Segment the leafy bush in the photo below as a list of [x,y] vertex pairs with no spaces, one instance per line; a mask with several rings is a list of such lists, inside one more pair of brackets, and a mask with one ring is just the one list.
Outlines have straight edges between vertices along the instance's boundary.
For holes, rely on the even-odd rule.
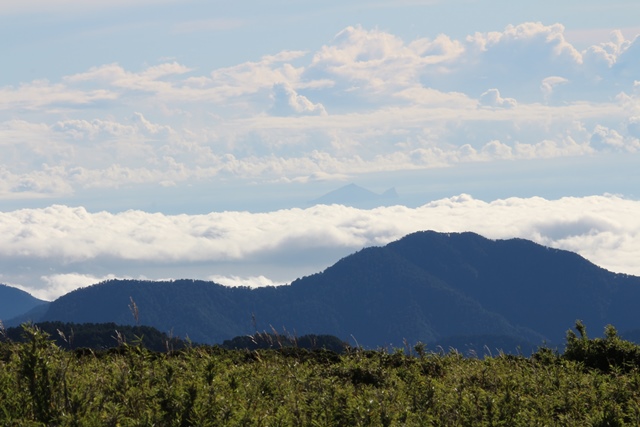
[[[34,324],[39,330],[47,334],[49,339],[54,341],[60,348],[72,349],[89,348],[95,350],[102,350],[116,347],[124,342],[133,343],[138,343],[150,350],[162,352],[168,349],[177,350],[185,347],[188,343],[175,337],[171,337],[152,327],[142,326],[118,325],[114,323],[86,323],[80,324],[55,321],[56,322],[41,322]],[[22,327],[12,327],[5,330],[0,336],[0,341],[5,340],[23,342],[28,339]]]
[[338,353],[344,353],[349,347],[349,345],[333,335],[316,335],[312,334],[299,337],[274,333],[265,333],[256,333],[252,335],[240,336],[234,338],[223,342],[222,347],[236,350],[243,349],[247,350],[270,349],[278,349],[290,347],[300,348],[310,350],[318,350],[322,349],[332,351]]
[[564,359],[580,362],[586,367],[596,369],[606,373],[617,371],[627,372],[640,367],[640,346],[620,338],[615,328],[611,325],[606,326],[605,331],[605,338],[588,339],[585,325],[581,321],[577,321],[575,327],[580,335],[579,338],[571,329],[567,333],[567,342],[564,354]]
[[[482,359],[463,357],[460,353],[436,354],[419,347],[418,358],[405,353],[351,349],[343,354],[321,350],[311,351],[294,347],[250,351],[196,346],[168,353],[153,352],[139,345],[125,344],[111,351],[81,353],[60,349],[40,330],[29,325],[25,328],[26,342],[3,342],[0,349],[5,356],[0,359],[0,425],[5,426],[182,426],[239,426],[262,425],[297,426],[507,426],[534,425],[599,426],[640,425],[640,372],[621,358],[622,371],[610,362],[608,374],[599,369],[585,369],[587,357],[576,358],[571,355],[582,349],[582,356],[593,354],[602,359],[602,350],[584,336],[568,342],[568,355],[561,356],[547,349],[541,349],[531,357],[499,355]],[[627,348],[609,332],[606,341],[614,348]]]

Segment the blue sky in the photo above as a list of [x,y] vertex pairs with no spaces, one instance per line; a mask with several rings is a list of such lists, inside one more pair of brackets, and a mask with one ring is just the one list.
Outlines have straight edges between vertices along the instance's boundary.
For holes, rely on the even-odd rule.
[[[211,278],[230,284],[284,283],[319,270],[364,245],[383,244],[414,230],[477,231],[494,238],[522,237],[574,251],[613,271],[638,274],[640,219],[640,38],[640,4],[634,1],[509,2],[504,0],[283,2],[25,0],[0,4],[0,175],[1,281],[49,298],[108,277]],[[307,202],[351,182],[380,193],[393,185],[399,193],[398,206],[368,210],[331,206],[312,209]],[[458,221],[441,213],[447,208],[456,213]],[[495,225],[485,217],[500,218]]]

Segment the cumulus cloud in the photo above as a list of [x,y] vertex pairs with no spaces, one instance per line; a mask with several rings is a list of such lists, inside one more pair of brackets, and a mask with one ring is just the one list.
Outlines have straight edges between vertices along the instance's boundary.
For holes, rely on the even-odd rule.
[[569,82],[569,80],[563,77],[555,76],[551,76],[543,79],[540,87],[543,94],[547,102],[552,96],[556,87],[562,84],[565,84]]
[[[481,78],[496,85],[500,89],[509,89],[510,93],[517,94],[517,98],[531,99],[537,82],[554,75],[564,76],[577,74],[583,64],[582,55],[564,38],[564,27],[560,24],[548,25],[530,22],[518,25],[509,25],[501,32],[477,33],[467,38],[467,55],[462,57],[459,65],[458,72],[463,76],[468,76],[476,82]],[[476,73],[475,77],[469,73],[470,68]]]
[[517,106],[517,101],[512,98],[502,98],[498,89],[490,89],[483,93],[480,98],[480,104],[484,106],[500,108],[513,108]]
[[591,143],[595,145],[600,144],[616,148],[620,148],[624,146],[624,139],[617,131],[609,129],[603,126],[599,125],[594,129],[594,131],[591,139]]
[[626,79],[635,79],[638,75],[637,73],[640,68],[640,36],[637,35],[630,43],[621,42],[620,44],[624,46],[616,60],[614,68],[619,77]]
[[326,111],[321,104],[314,104],[304,96],[300,95],[289,85],[285,83],[278,83],[273,86],[273,97],[274,103],[271,109],[271,112],[276,115],[327,115]]
[[604,147],[607,149],[632,153],[637,152],[640,148],[640,142],[634,134],[635,118],[630,118],[628,126],[629,128],[629,135],[625,137],[619,132],[614,129],[610,129],[604,126],[599,125],[595,127],[591,139],[591,144],[595,147]]
[[625,39],[621,31],[617,30],[612,32],[609,37],[609,41],[603,42],[590,46],[583,54],[583,59],[585,63],[590,63],[591,66],[596,67],[600,67],[604,69],[610,68],[614,66],[618,59],[619,55],[629,47],[630,41],[626,40]]
[[38,80],[0,88],[0,170],[5,179],[0,185],[0,199],[72,195],[88,188],[118,188],[148,185],[190,185],[208,180],[237,179],[258,182],[299,182],[377,172],[420,169],[508,159],[545,159],[564,156],[598,155],[609,151],[636,152],[640,143],[637,71],[634,53],[640,43],[615,32],[608,40],[579,53],[567,40],[561,24],[525,23],[456,40],[444,34],[407,40],[384,30],[350,26],[339,32],[330,42],[314,51],[288,50],[212,70],[201,70],[173,60],[133,70],[117,63],[99,65],[54,81]]
[[73,193],[73,189],[67,180],[64,171],[59,168],[44,165],[43,169],[25,174],[19,174],[13,173],[0,165],[0,200],[5,199],[34,199],[68,195]]
[[[247,266],[259,264],[299,272],[295,263],[302,263],[309,274],[325,268],[328,257],[333,263],[341,256],[366,246],[382,245],[415,231],[430,229],[440,231],[474,231],[491,238],[526,238],[548,246],[576,251],[595,263],[616,272],[640,274],[637,263],[640,252],[640,227],[637,218],[640,202],[611,195],[551,200],[540,198],[511,198],[485,202],[464,194],[455,197],[438,200],[416,208],[396,206],[364,210],[337,205],[285,210],[270,213],[216,212],[204,215],[170,215],[132,211],[115,214],[61,206],[0,213],[0,253],[4,261],[3,279],[50,297],[112,274],[118,277],[175,277],[178,268],[188,266],[183,271],[195,271],[192,266],[207,264],[209,273],[192,278],[213,278],[225,284],[254,286],[285,282],[271,279],[267,272],[246,276]],[[68,272],[40,273],[36,265],[64,267]],[[113,271],[98,275],[76,272],[103,268],[108,264]],[[236,272],[215,273],[216,266],[224,263],[234,266]],[[32,272],[25,276],[27,265]]]
[[444,34],[432,39],[423,38],[407,43],[395,35],[377,30],[367,30],[358,26],[349,27],[338,33],[331,44],[324,46],[315,53],[311,62],[304,72],[303,78],[333,81],[332,89],[341,91],[341,95],[330,108],[338,108],[346,102],[360,105],[375,102],[393,103],[395,97],[405,98],[407,90],[420,90],[423,86],[440,89],[432,84],[438,80],[431,81],[424,86],[421,80],[444,73],[450,73],[449,66],[454,60],[464,53],[464,48],[461,42],[453,40]]

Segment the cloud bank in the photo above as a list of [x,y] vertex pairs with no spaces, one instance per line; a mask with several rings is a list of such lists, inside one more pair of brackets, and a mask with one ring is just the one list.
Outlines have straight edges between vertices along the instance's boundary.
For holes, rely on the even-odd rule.
[[[486,202],[463,195],[438,200],[416,208],[397,206],[363,210],[337,205],[319,205],[304,209],[291,209],[268,213],[216,212],[204,215],[169,215],[130,211],[114,214],[103,212],[91,213],[80,207],[54,206],[44,209],[29,209],[0,213],[0,252],[3,270],[1,280],[21,287],[42,297],[52,298],[70,290],[105,278],[118,277],[179,278],[170,272],[191,272],[190,278],[215,279],[227,285],[267,285],[293,280],[297,275],[284,280],[272,280],[267,272],[251,272],[249,266],[266,265],[290,272],[303,271],[310,274],[321,270],[341,257],[367,246],[382,245],[415,231],[428,229],[445,232],[473,231],[493,239],[519,237],[529,239],[547,246],[575,251],[595,263],[615,272],[640,275],[637,259],[640,254],[640,202],[609,195],[551,200],[540,198],[511,198]],[[217,270],[224,264],[227,274]]]

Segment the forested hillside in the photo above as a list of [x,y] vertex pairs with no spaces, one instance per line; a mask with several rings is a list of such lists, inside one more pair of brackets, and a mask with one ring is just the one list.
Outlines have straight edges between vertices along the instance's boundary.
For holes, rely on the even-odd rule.
[[46,302],[38,299],[23,291],[16,288],[0,284],[0,320],[6,321],[19,315],[29,311],[36,307],[46,303]]
[[[113,280],[69,293],[49,305],[46,312],[36,320],[51,321],[132,324],[136,322],[203,343],[219,343],[237,336],[274,331],[287,335],[328,334],[355,345],[371,348],[401,346],[404,342],[453,343],[460,347],[499,349],[510,352],[529,352],[540,344],[559,345],[563,339],[562,331],[580,318],[600,332],[609,323],[617,325],[622,332],[640,328],[636,305],[640,298],[640,278],[607,272],[574,253],[548,248],[523,239],[490,240],[473,233],[451,233],[419,232],[382,247],[366,248],[343,259],[320,273],[299,279],[287,286],[254,289],[226,287],[209,282],[186,280],[164,282]],[[133,301],[138,309],[138,319],[133,318],[130,307]]]

